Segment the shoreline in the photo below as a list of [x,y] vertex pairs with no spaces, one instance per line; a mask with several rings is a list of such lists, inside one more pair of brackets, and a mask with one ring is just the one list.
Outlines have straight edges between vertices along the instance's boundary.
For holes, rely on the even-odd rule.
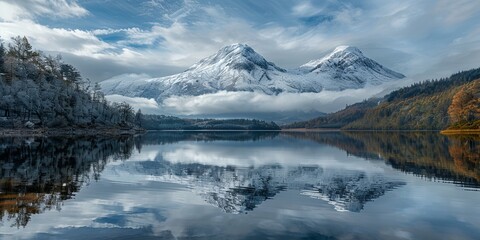
[[49,128],[27,129],[22,128],[20,129],[0,129],[0,137],[31,137],[54,136],[96,136],[94,135],[104,136],[132,135],[147,132],[143,129],[123,129],[117,128],[99,127],[97,128]]
[[338,128],[311,128],[313,129],[307,128],[285,128],[287,129],[282,129],[278,131],[285,132],[337,132],[344,131]]
[[480,134],[480,129],[443,130],[350,130],[321,128],[319,129],[297,128],[290,129],[270,130],[227,130],[223,129],[185,130],[151,130],[134,128],[130,129],[100,127],[95,128],[48,128],[28,129],[24,128],[14,129],[4,129],[0,128],[0,137],[21,137],[64,136],[92,136],[96,135],[103,136],[108,136],[131,135],[140,134],[150,132],[246,132],[244,131],[253,132],[301,132],[305,133],[312,132],[438,132],[444,135]]
[[443,130],[434,130],[428,129],[424,130],[418,129],[405,130],[399,129],[350,129],[330,128],[294,128],[290,129],[286,128],[288,129],[282,129],[279,131],[284,132],[440,132]]

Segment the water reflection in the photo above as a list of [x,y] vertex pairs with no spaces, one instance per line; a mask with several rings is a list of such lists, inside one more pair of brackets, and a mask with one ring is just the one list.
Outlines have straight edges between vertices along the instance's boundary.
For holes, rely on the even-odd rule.
[[2,220],[10,222],[12,227],[25,227],[31,218],[32,214],[37,214],[49,210],[61,210],[62,201],[72,198],[75,193],[79,191],[82,184],[88,184],[93,180],[97,180],[108,162],[109,156],[113,159],[127,159],[131,154],[133,143],[131,138],[125,137],[112,139],[92,138],[70,138],[0,138],[0,157],[1,161],[0,176],[0,216]]
[[377,133],[366,132],[323,133],[284,133],[295,138],[309,139],[319,143],[326,144],[337,147],[345,151],[349,154],[367,159],[373,159],[382,160],[394,168],[409,173],[422,177],[430,179],[446,180],[465,187],[473,187],[478,188],[480,185],[480,135],[462,135],[444,136],[434,132],[375,132]]
[[[446,137],[430,132],[412,133],[403,132],[385,133],[352,132],[312,133],[247,132],[157,132],[135,137],[127,136],[112,139],[102,138],[0,138],[0,215],[3,221],[13,227],[25,227],[33,215],[52,210],[61,210],[63,201],[73,198],[85,185],[93,184],[100,179],[107,179],[112,181],[137,183],[143,181],[151,181],[184,185],[208,203],[227,213],[246,213],[254,210],[261,204],[289,189],[299,195],[324,202],[337,211],[361,212],[367,204],[408,183],[400,178],[386,174],[389,167],[424,178],[450,181],[462,187],[479,187],[480,175],[480,139],[477,135]],[[96,219],[96,223],[111,222],[107,216]],[[346,154],[357,158],[348,158]]]
[[172,163],[158,155],[154,161],[142,162],[127,162],[113,167],[112,171],[119,173],[128,168],[126,173],[120,174],[119,178],[124,178],[128,175],[136,175],[149,176],[149,180],[180,184],[185,185],[203,198],[208,203],[221,209],[225,212],[237,214],[250,211],[263,202],[274,197],[280,192],[287,189],[301,191],[301,194],[326,201],[339,211],[351,211],[358,212],[363,209],[364,204],[381,196],[387,191],[392,190],[406,183],[396,180],[391,180],[379,173],[366,173],[362,171],[324,168],[320,166],[295,166],[267,165],[254,167],[218,166],[193,163]]

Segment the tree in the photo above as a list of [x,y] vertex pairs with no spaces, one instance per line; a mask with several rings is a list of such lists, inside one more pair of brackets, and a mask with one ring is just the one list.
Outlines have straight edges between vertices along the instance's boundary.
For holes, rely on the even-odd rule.
[[33,50],[31,45],[26,37],[17,36],[12,38],[12,42],[9,46],[9,48],[7,56],[9,57],[10,71],[11,78],[15,77],[26,78],[30,78],[32,79],[38,76],[38,66],[40,65],[39,56],[40,58],[40,53]]
[[81,89],[80,88],[81,79],[81,75],[76,68],[69,64],[61,64],[60,67],[60,73],[62,77],[67,83],[75,85],[77,90]]
[[93,95],[92,97],[94,101],[100,101],[103,96],[102,91],[101,93],[101,88],[99,83],[95,83],[93,87],[92,93],[93,91]]
[[35,57],[39,57],[39,53],[34,51],[31,45],[28,40],[25,36],[22,38],[19,36],[12,38],[12,43],[9,48],[9,55],[20,59],[20,60],[25,62],[30,60]]
[[5,66],[6,50],[2,39],[0,39],[0,74],[5,73]]
[[451,104],[448,109],[448,113],[450,117],[452,123],[473,121],[478,120],[480,113],[479,105],[480,99],[478,96],[480,91],[480,82],[478,80],[461,88],[454,96]]
[[124,123],[132,122],[132,121],[134,118],[134,112],[133,107],[131,107],[128,103],[124,102],[123,102],[118,105],[118,110],[120,113],[121,121]]
[[142,121],[143,115],[140,108],[139,110],[138,108],[138,110],[135,115],[135,120],[134,122],[137,126],[142,127]]

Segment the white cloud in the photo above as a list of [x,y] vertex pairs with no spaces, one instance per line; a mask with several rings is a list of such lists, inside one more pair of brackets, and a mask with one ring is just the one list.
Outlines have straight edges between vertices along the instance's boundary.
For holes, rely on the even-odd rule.
[[9,21],[19,20],[25,18],[32,18],[36,16],[45,16],[55,18],[63,18],[80,17],[88,15],[89,12],[84,8],[79,5],[76,0],[4,0],[0,2],[0,18],[4,20]]
[[90,32],[76,29],[74,30],[69,30],[61,28],[52,28],[36,23],[31,20],[23,20],[12,22],[0,22],[0,36],[8,39],[17,36],[27,36],[35,48],[45,51],[51,51],[71,53],[76,55],[93,57],[95,56],[102,55],[102,52],[109,49],[114,49],[111,45],[100,40]]
[[8,2],[4,2],[0,1],[0,19],[6,21],[13,21],[18,19],[31,17],[30,13],[19,6]]
[[[376,86],[370,86],[360,89],[349,89],[341,91],[324,91],[317,93],[281,93],[277,95],[269,95],[259,92],[237,91],[239,92],[224,91],[196,96],[172,96],[157,104],[154,99],[150,99],[135,97],[126,97],[119,95],[108,95],[107,100],[115,102],[126,102],[134,106],[135,109],[142,109],[142,112],[152,114],[161,114],[181,116],[200,117],[207,117],[211,116],[220,117],[249,117],[270,120],[269,115],[274,116],[277,114],[280,116],[296,116],[300,119],[312,118],[322,112],[325,113],[335,112],[342,109],[346,106],[374,97],[382,97],[392,91],[401,87],[411,85],[416,80],[407,78],[401,81],[397,81]],[[117,79],[126,84],[132,82],[127,79],[148,79],[149,75],[127,74],[112,79]],[[116,81],[109,80],[108,84],[114,84]]]
[[452,25],[460,23],[473,17],[476,15],[479,15],[480,1],[462,0],[458,0],[453,3],[447,0],[441,0],[437,2],[435,7],[433,8],[438,15],[436,16],[443,16],[440,18],[445,24]]
[[311,16],[317,14],[321,12],[321,9],[314,6],[312,4],[310,1],[304,1],[294,6],[292,10],[293,14],[297,16],[306,17]]
[[[344,108],[346,104],[351,104],[376,96],[383,96],[391,90],[398,87],[398,82],[394,85],[385,85],[360,89],[351,89],[338,92],[324,91],[317,93],[283,93],[276,95],[267,95],[263,93],[255,92],[232,92],[222,91],[215,93],[196,96],[172,96],[157,104],[154,99],[124,97],[120,95],[111,95],[107,96],[108,101],[121,102],[125,101],[130,104],[136,109],[140,108],[145,113],[177,115],[185,116],[192,115],[212,115],[219,116],[244,115],[255,116],[256,114],[275,113],[296,113],[300,114],[324,112],[333,112]],[[401,85],[406,85],[412,82],[406,80]]]
[[379,91],[360,89],[362,90],[347,90],[340,92],[332,92],[324,91],[320,93],[282,93],[278,95],[266,95],[262,93],[250,92],[230,92],[222,91],[215,93],[196,96],[174,96],[167,99],[163,102],[163,107],[178,114],[187,115],[210,114],[245,113],[285,112],[329,112],[338,110],[339,106],[345,107],[345,104],[360,101],[373,92],[378,93]]
[[158,103],[153,99],[141,98],[136,98],[128,97],[120,95],[108,95],[107,94],[106,99],[111,102],[126,102],[130,104],[135,110],[141,109],[143,113],[148,114],[157,114],[161,111],[160,110]]

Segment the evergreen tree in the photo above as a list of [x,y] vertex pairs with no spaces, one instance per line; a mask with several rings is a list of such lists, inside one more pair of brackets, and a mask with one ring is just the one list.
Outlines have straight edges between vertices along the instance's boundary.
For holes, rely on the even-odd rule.
[[142,121],[143,115],[140,108],[139,110],[138,108],[138,110],[135,115],[135,124],[140,127],[142,127]]
[[6,50],[2,39],[0,39],[0,74],[5,73],[5,66]]

